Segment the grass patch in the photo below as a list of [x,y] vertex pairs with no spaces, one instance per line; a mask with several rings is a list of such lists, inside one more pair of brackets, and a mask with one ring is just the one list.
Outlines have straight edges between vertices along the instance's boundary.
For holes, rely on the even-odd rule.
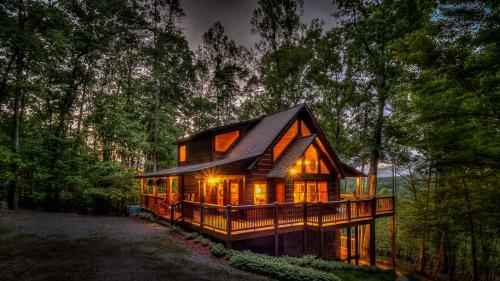
[[1,224],[0,225],[0,235],[4,235],[9,233],[10,232],[9,230],[5,225]]

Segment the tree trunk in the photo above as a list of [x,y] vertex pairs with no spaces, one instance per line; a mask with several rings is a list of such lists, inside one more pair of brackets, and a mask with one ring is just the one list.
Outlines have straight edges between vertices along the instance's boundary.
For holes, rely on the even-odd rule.
[[424,204],[423,227],[423,234],[420,247],[417,272],[423,273],[425,269],[426,257],[426,240],[428,236],[428,226],[427,222],[429,209],[430,185],[431,185],[432,171],[431,167],[429,167],[428,176],[426,180],[424,195]]
[[[12,118],[12,132],[11,136],[12,144],[12,151],[15,158],[14,159],[11,165],[11,171],[14,177],[9,181],[8,194],[8,209],[18,209],[18,185],[19,181],[18,174],[18,166],[16,162],[17,155],[19,152],[20,124],[22,92],[22,77],[24,69],[24,58],[25,54],[24,51],[17,47],[15,53],[15,62],[16,76],[14,96],[14,110]],[[24,31],[24,24],[25,20],[24,9],[24,4],[22,0],[18,0],[17,5],[18,12],[17,19],[17,26],[20,31]]]
[[464,192],[466,203],[467,216],[467,220],[469,225],[470,236],[471,240],[471,256],[472,276],[472,281],[478,281],[479,277],[477,261],[477,240],[472,212],[471,200],[470,195],[465,182],[464,178],[462,176],[461,182]]

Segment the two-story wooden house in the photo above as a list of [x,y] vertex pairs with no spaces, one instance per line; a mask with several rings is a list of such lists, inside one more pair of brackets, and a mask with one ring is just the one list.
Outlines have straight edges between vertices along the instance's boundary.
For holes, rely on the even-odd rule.
[[[152,212],[172,223],[181,224],[226,242],[227,247],[235,246],[238,242],[258,239],[263,246],[266,238],[272,241],[275,255],[285,254],[290,255],[312,254],[331,259],[353,259],[358,262],[360,241],[358,232],[361,225],[370,225],[369,254],[371,263],[375,263],[375,235],[374,222],[377,217],[394,215],[393,197],[343,197],[340,192],[340,180],[349,177],[364,177],[362,173],[346,164],[339,159],[307,106],[301,104],[273,114],[250,120],[206,130],[178,141],[178,166],[140,175],[141,180],[142,208]],[[344,234],[344,257],[341,250],[341,229]],[[354,238],[350,233],[354,227]]]

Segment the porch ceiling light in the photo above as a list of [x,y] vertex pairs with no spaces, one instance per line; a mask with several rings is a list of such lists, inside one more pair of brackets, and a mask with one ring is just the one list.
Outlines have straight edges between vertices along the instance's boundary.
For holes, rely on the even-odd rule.
[[212,185],[217,183],[218,182],[218,178],[214,177],[209,177],[207,181],[208,181],[208,184]]

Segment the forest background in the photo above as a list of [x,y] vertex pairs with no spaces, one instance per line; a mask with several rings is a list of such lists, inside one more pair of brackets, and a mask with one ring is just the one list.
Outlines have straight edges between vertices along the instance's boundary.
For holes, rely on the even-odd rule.
[[[251,20],[252,33],[259,38],[254,48],[244,48],[226,35],[223,24],[216,22],[207,29],[197,50],[190,50],[180,23],[186,15],[179,0],[5,0],[0,2],[0,198],[9,202],[9,207],[39,208],[54,211],[77,211],[83,213],[117,213],[137,198],[138,188],[134,175],[175,165],[177,151],[173,141],[188,134],[207,128],[263,115],[303,102],[307,102],[340,158],[359,167],[369,175],[364,192],[368,194],[397,192],[397,256],[399,264],[425,274],[455,280],[498,280],[500,264],[500,194],[498,173],[500,154],[500,29],[499,1],[426,0],[332,1],[337,26],[326,28],[319,19],[302,23],[303,0],[259,0]],[[384,223],[378,230],[378,255],[388,254],[388,232]],[[397,181],[381,182],[377,175],[380,166],[389,167]]]

